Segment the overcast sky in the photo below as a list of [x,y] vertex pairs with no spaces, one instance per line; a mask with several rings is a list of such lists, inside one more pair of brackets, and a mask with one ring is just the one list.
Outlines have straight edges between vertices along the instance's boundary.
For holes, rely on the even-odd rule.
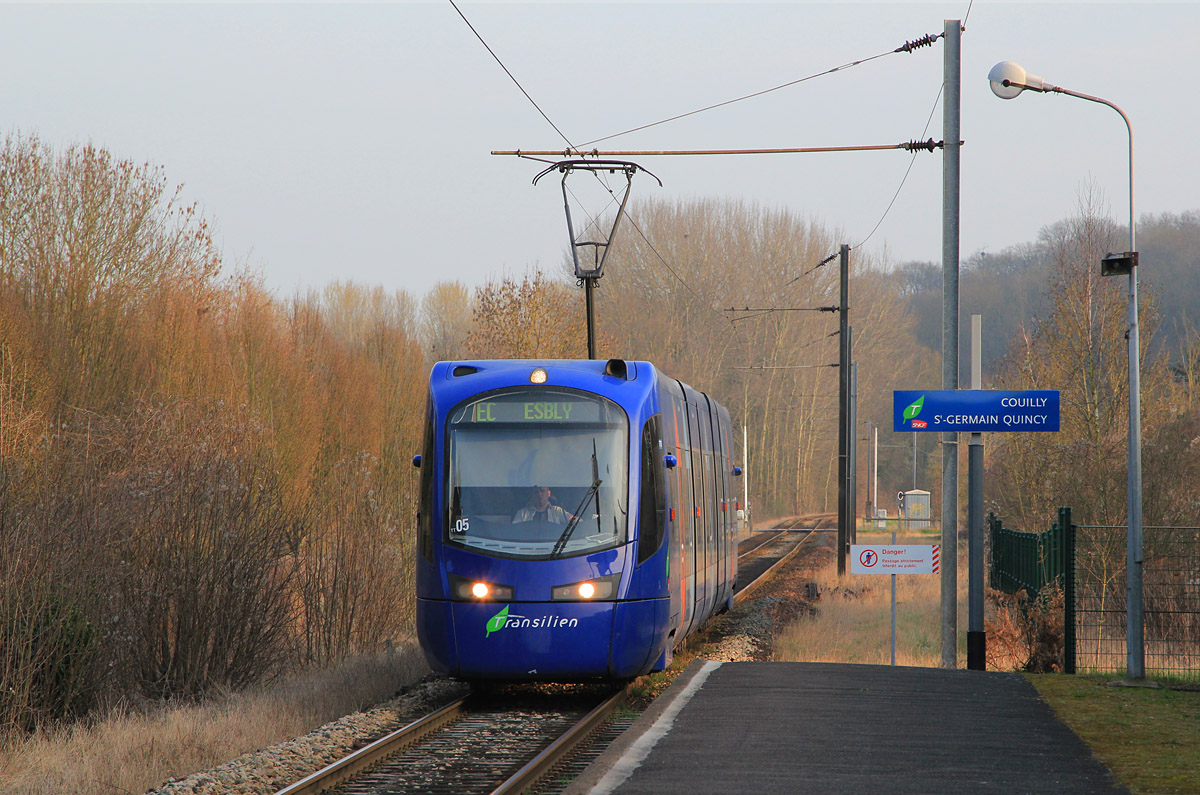
[[[0,130],[37,135],[55,147],[89,141],[121,157],[160,164],[215,223],[227,263],[252,265],[280,295],[345,279],[423,293],[439,279],[472,284],[535,264],[553,270],[563,257],[568,237],[556,178],[530,185],[541,164],[489,155],[490,149],[555,149],[565,144],[491,57],[448,1],[359,4],[9,4],[0,7]],[[937,3],[459,3],[481,35],[561,131],[576,144],[874,56],[967,17],[962,41],[962,256],[1033,239],[1040,227],[1071,214],[1082,184],[1094,179],[1116,219],[1128,218],[1127,141],[1124,124],[1109,108],[1058,95],[1027,94],[1002,102],[988,90],[988,68],[1008,58],[1057,85],[1105,97],[1123,107],[1135,127],[1138,214],[1200,209],[1196,70],[1200,4],[974,2]],[[599,144],[627,149],[790,147],[891,144],[920,137],[942,139],[941,106],[923,134],[943,81],[943,45],[889,56],[769,94]],[[637,177],[634,198],[732,197],[788,209],[836,229],[851,246],[861,243],[881,220],[912,156],[888,151],[753,157],[643,159],[665,186]],[[866,246],[893,259],[941,261],[942,155],[921,153],[893,209]]]

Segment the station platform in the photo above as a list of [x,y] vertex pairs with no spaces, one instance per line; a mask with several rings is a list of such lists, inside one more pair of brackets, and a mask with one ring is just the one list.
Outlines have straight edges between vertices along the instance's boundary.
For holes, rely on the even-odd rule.
[[1018,674],[867,665],[767,662],[716,663],[697,660],[636,722],[567,789],[567,793],[638,795],[689,793],[1011,793],[1104,793],[1127,792],[1072,731],[1058,720],[1028,682]]

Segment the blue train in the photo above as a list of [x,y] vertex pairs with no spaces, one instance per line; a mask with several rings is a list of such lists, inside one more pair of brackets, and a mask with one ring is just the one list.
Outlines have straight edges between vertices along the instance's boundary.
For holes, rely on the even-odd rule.
[[431,371],[423,451],[413,462],[421,469],[416,571],[418,636],[432,669],[468,680],[568,682],[630,678],[669,666],[674,648],[713,614],[731,606],[736,575],[736,499],[730,478],[741,473],[733,464],[729,412],[703,393],[662,374],[650,362],[617,360],[487,361],[439,362]]

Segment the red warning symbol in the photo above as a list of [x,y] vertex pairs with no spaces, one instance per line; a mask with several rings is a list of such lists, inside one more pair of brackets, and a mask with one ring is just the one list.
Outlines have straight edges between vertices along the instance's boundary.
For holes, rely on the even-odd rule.
[[871,549],[866,549],[861,552],[859,558],[861,564],[865,567],[873,567],[878,561],[879,557],[875,550]]

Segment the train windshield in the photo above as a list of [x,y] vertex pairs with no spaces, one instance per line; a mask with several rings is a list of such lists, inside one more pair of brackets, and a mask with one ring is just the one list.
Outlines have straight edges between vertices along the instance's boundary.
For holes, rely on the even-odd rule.
[[540,388],[494,393],[456,406],[449,419],[449,505],[448,542],[499,556],[548,558],[594,552],[624,543],[627,521],[628,421],[622,408],[604,398],[581,392]]

